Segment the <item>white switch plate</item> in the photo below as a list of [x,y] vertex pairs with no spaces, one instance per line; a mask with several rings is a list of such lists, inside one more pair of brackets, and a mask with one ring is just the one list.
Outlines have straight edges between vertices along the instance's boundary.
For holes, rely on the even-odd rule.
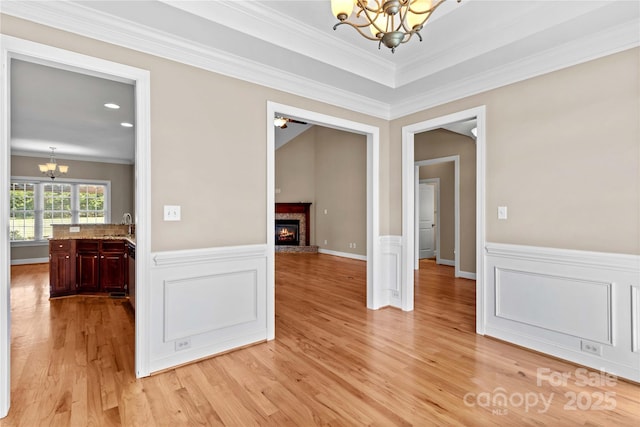
[[180,221],[181,219],[181,208],[180,206],[170,205],[165,205],[164,208],[164,220],[167,221]]
[[507,219],[507,207],[505,206],[499,206],[498,209],[498,219]]

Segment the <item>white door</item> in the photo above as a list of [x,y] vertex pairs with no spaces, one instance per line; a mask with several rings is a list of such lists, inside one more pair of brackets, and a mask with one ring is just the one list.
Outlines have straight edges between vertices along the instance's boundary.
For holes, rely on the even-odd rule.
[[433,184],[419,183],[419,259],[435,257],[435,224],[434,205],[435,193]]

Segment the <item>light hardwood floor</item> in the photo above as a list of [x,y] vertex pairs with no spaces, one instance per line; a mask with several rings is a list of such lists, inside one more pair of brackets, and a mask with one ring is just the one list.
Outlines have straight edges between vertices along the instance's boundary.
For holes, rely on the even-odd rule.
[[[276,254],[276,340],[215,357],[137,381],[133,373],[133,318],[124,300],[95,297],[74,297],[48,301],[47,264],[12,267],[12,407],[8,417],[0,421],[0,426],[108,426],[113,425],[166,426],[189,425],[267,426],[438,425],[541,425],[638,426],[640,418],[640,386],[612,378],[607,383],[593,371],[475,334],[474,281],[452,278],[452,269],[423,260],[416,278],[416,310],[409,313],[390,308],[373,311],[365,309],[365,263],[326,255]],[[593,385],[582,385],[581,380],[589,371]],[[564,386],[552,383],[563,375],[568,377]],[[508,399],[501,407],[500,395]]]

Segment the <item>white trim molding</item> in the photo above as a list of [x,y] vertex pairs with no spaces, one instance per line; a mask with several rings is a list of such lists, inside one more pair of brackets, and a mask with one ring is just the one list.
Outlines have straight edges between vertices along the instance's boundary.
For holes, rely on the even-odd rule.
[[[367,140],[367,182],[366,186],[367,198],[366,204],[367,212],[367,309],[377,309],[385,305],[378,274],[380,253],[379,230],[380,147],[380,131],[378,127],[291,106],[268,101],[266,113],[267,151],[267,217],[266,221],[268,256],[268,279],[269,287],[268,296],[273,293],[271,288],[275,282],[274,263],[275,240],[273,231],[275,226],[275,129],[272,122],[275,115],[293,116],[307,122],[331,128],[365,135]],[[275,326],[270,324],[270,331],[274,331]],[[275,308],[272,308],[273,314],[275,320]]]
[[638,293],[640,282],[640,256],[493,243],[486,243],[486,291],[485,302],[486,334],[510,342],[634,381],[640,381],[640,355],[638,349],[640,319]]
[[387,235],[380,237],[381,255],[380,257],[381,261],[380,274],[382,283],[383,293],[381,300],[387,305],[403,309],[402,292],[402,236]]
[[[445,157],[416,161],[414,173],[415,185],[414,196],[414,225],[415,231],[414,254],[415,262],[414,269],[419,269],[419,255],[418,251],[419,243],[418,241],[419,225],[415,220],[419,215],[419,207],[417,203],[419,190],[419,167],[450,162],[454,162],[454,265],[455,269],[454,274],[455,277],[461,277],[460,266],[460,256],[461,252],[460,247],[460,155],[454,155]],[[440,207],[438,204],[438,233],[440,233]],[[437,262],[440,257],[440,247],[438,247]]]
[[[387,120],[391,120],[443,104],[636,47],[640,44],[636,20],[630,19],[616,26],[591,32],[589,36],[577,38],[541,52],[446,84],[433,86],[397,101],[381,101],[346,90],[246,58],[200,43],[71,2],[2,1],[2,13],[160,57],[197,67],[285,92],[313,99]],[[374,66],[364,67],[357,61],[335,65],[357,74],[356,69],[367,70],[362,74],[371,77],[372,70],[376,70],[377,81],[390,88],[399,87],[416,79],[420,76],[444,71],[433,67],[446,67],[446,60],[428,55],[395,67],[385,61],[377,59]],[[251,22],[271,22],[264,15],[264,10],[252,5],[238,5],[233,2],[217,2],[215,8],[194,2],[194,4],[179,4],[178,7],[199,12],[209,9],[208,18],[213,21],[221,19],[215,15],[223,15],[226,21],[247,22],[249,14],[256,11],[263,13],[260,17],[251,16]],[[309,57],[324,60],[335,57],[336,49],[327,48],[322,44],[314,44]],[[360,49],[341,49],[337,53],[343,58],[366,58],[366,53]],[[284,33],[270,24],[269,36],[283,37]],[[291,49],[295,51],[295,46],[309,45],[293,39]],[[260,25],[256,33],[263,39],[265,25]],[[396,69],[394,78],[389,78],[389,69]],[[303,39],[308,41],[310,34],[303,34]],[[496,38],[501,46],[504,38]],[[255,31],[256,25],[247,25]],[[330,37],[329,43],[333,44],[334,37]]]
[[[0,228],[8,230],[10,167],[10,122],[9,118],[10,104],[10,60],[15,58],[79,72],[134,84],[135,88],[136,144],[136,256],[136,290],[139,294],[136,310],[136,348],[135,361],[136,377],[149,376],[148,360],[149,350],[148,332],[149,328],[149,266],[151,217],[150,208],[150,73],[145,70],[5,35],[0,34],[1,75],[0,124],[0,188]],[[10,323],[9,276],[8,268],[10,261],[8,233],[0,233],[0,313],[0,399],[0,418],[8,413],[10,401],[10,342],[9,327]]]
[[[465,120],[476,119],[477,127],[476,150],[476,331],[480,334],[484,334],[484,273],[485,219],[485,176],[486,162],[485,158],[486,142],[486,106],[477,107],[402,127],[402,233],[403,237],[402,250],[402,309],[408,311],[413,310],[414,299],[415,227],[415,187],[416,183],[414,134],[427,131],[441,127],[447,124]],[[461,251],[456,251],[456,265],[459,266],[458,253]]]

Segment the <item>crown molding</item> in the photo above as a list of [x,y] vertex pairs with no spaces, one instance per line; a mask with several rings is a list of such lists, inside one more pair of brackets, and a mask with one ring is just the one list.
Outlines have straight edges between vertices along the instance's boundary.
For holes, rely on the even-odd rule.
[[639,24],[635,21],[631,21],[595,34],[560,45],[536,55],[532,55],[497,69],[493,69],[456,82],[452,84],[441,86],[435,89],[417,94],[402,101],[392,104],[390,120],[395,119],[427,109],[460,99],[573,66],[640,46]]
[[[0,4],[0,12],[80,35],[200,68],[274,89],[386,120],[391,120],[466,97],[639,46],[640,40],[637,20],[630,20],[625,23],[558,46],[536,55],[437,88],[416,93],[412,97],[396,102],[386,103],[241,57],[160,31],[80,5],[67,2],[30,2],[10,0],[2,0]],[[250,13],[251,6],[239,6],[244,13]]]
[[0,2],[0,12],[9,15],[80,35],[196,67],[285,92],[312,99],[343,108],[380,118],[387,119],[390,114],[390,105],[371,98],[350,92],[244,58],[157,30],[80,5],[66,2],[27,2],[11,0]]
[[[319,61],[391,88],[395,88],[396,65],[382,56],[371,55],[369,51],[345,43],[341,38],[331,35],[319,38],[317,30],[310,26],[301,24],[294,20],[290,20],[273,10],[253,2],[224,1],[210,2],[178,2],[170,0],[159,0],[173,7],[250,35],[256,38],[266,40],[278,46]],[[297,37],[290,37],[293,33]]]

